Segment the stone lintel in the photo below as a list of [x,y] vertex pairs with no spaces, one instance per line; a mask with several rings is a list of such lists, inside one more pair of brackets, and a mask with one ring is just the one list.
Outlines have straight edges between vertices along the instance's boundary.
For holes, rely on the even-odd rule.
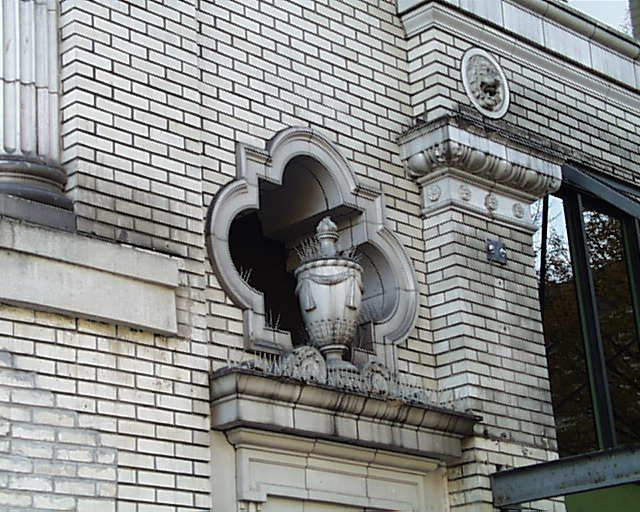
[[446,470],[441,462],[429,458],[340,443],[314,438],[303,438],[283,433],[240,427],[225,432],[224,438],[213,433],[212,440],[217,453],[224,452],[224,469],[214,481],[223,480],[221,490],[214,498],[226,510],[236,510],[236,501],[240,503],[240,510],[260,510],[260,504],[291,503],[308,501],[332,504],[331,510],[351,509],[412,511],[445,510],[448,502]]
[[56,230],[49,229],[0,217],[0,266],[4,273],[0,294],[0,302],[8,303],[57,313],[130,326],[136,328],[169,335],[177,334],[177,317],[175,291],[178,285],[178,266],[176,261],[168,257]]
[[228,430],[239,427],[247,427],[268,431],[284,432],[304,438],[319,438],[340,443],[409,454],[445,461],[454,460],[461,456],[461,439],[472,434],[474,425],[480,417],[435,406],[414,405],[395,400],[387,400],[319,385],[265,376],[258,371],[247,369],[227,369],[212,375],[212,425],[215,430]]

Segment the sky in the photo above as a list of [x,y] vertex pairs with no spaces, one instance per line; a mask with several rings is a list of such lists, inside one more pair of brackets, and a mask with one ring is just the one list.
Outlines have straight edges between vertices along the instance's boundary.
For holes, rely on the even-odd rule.
[[589,15],[619,30],[626,24],[628,7],[628,0],[570,0],[569,5],[584,12]]

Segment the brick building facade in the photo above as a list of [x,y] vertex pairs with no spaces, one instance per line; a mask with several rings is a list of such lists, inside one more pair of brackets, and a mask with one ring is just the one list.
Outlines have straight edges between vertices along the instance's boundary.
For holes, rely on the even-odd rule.
[[[536,227],[528,206],[561,186],[563,164],[581,166],[632,188],[638,185],[640,130],[640,44],[553,0],[438,1],[334,0],[136,0],[95,2],[87,0],[10,0],[3,3],[3,143],[0,161],[0,383],[0,506],[7,510],[193,511],[494,510],[490,476],[497,471],[558,458],[532,242]],[[303,340],[285,320],[291,306],[277,295],[266,241],[277,241],[283,272],[291,274],[295,247],[327,212],[337,220],[341,245],[360,247],[365,275],[364,299],[369,308],[350,356],[358,371],[378,365],[385,380],[430,391],[425,401],[310,382],[273,372]],[[267,273],[258,293],[238,261],[242,238],[252,244],[260,250],[253,273]],[[479,85],[489,99],[474,90],[473,48],[491,76]],[[487,239],[506,245],[506,264],[487,257]],[[530,505],[549,510],[565,510],[561,498]],[[263,234],[237,223],[255,213]],[[497,90],[505,112],[492,108]]]

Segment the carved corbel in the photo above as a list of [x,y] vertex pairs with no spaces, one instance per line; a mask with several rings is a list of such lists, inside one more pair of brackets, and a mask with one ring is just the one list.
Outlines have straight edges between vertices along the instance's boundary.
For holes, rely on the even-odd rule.
[[425,216],[437,213],[446,207],[461,208],[483,217],[517,226],[530,232],[534,227],[528,206],[537,199],[558,189],[561,182],[561,163],[557,157],[510,143],[479,127],[468,131],[451,118],[438,121],[426,126],[410,130],[399,138],[400,156],[408,175],[420,185],[422,196],[422,211]]
[[442,169],[451,168],[458,170],[531,196],[540,197],[558,189],[560,182],[559,166],[558,172],[552,174],[514,163],[505,158],[476,149],[451,140],[446,140],[417,152],[406,159],[405,164],[409,175],[415,179],[422,179]]

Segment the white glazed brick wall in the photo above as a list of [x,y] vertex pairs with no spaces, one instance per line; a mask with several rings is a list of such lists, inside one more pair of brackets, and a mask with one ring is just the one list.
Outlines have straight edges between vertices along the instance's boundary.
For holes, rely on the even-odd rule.
[[[429,311],[433,333],[439,386],[461,396],[473,397],[467,403],[483,415],[484,421],[478,437],[466,441],[463,464],[449,469],[451,502],[455,510],[471,510],[481,502],[490,510],[492,498],[487,475],[502,468],[519,466],[554,457],[555,438],[537,296],[537,279],[533,271],[530,235],[462,212],[451,212],[425,220],[425,236]],[[511,89],[511,106],[506,121],[565,145],[573,154],[571,158],[596,169],[637,184],[639,160],[635,149],[640,141],[640,102],[637,94],[577,69],[555,57],[544,57],[535,63],[522,61],[509,53],[510,44],[504,41],[503,51],[491,50],[503,67]],[[472,46],[486,48],[486,44],[469,36],[463,37],[444,27],[430,29],[408,40],[410,94],[414,114],[430,121],[455,109],[457,105],[471,105],[462,86],[460,63],[464,52]],[[483,246],[487,238],[502,239],[509,248],[508,266],[488,265]],[[573,82],[544,69],[546,58],[552,66],[565,66],[576,78]],[[563,510],[562,502],[547,501],[535,504],[540,509]],[[609,92],[597,93],[593,83]]]
[[43,341],[47,356],[58,361],[41,370],[68,381],[79,407],[87,406],[86,421],[96,425],[118,451],[118,511],[151,511],[203,510],[210,509],[208,371],[205,284],[201,119],[202,107],[196,1],[182,2],[61,0],[61,16],[63,161],[69,175],[68,194],[74,199],[80,232],[175,255],[180,258],[180,286],[177,293],[179,331],[174,339],[114,326],[64,318],[64,329],[46,328],[52,339]]
[[[538,311],[537,280],[530,262],[533,258],[529,235],[519,230],[461,211],[455,209],[428,218],[425,239],[429,250],[426,254],[428,274],[428,299],[437,365],[437,376],[441,390],[450,390],[460,397],[470,397],[469,403],[482,412],[487,435],[498,439],[514,440],[523,444],[545,448],[553,447],[552,419],[548,386],[545,353]],[[501,239],[508,247],[508,263],[504,266],[486,261],[486,239]]]
[[[555,441],[544,345],[538,308],[537,279],[532,266],[533,256],[530,233],[456,208],[450,208],[425,218],[425,233],[428,300],[439,389],[444,396],[451,394],[482,415],[483,421],[476,429],[476,437],[466,440],[463,446],[464,455],[461,463],[450,467],[449,472],[452,510],[474,510],[480,502],[491,509],[492,497],[488,475],[498,470],[555,458]],[[486,239],[501,239],[508,249],[508,262],[506,266],[488,262],[486,256]],[[542,507],[552,509],[554,505],[548,501]]]
[[[194,259],[187,264],[199,280],[204,267],[203,214],[214,193],[235,176],[235,144],[239,141],[261,146],[279,130],[294,125],[312,125],[337,143],[363,181],[382,188],[387,195],[389,221],[411,252],[419,272],[423,270],[417,187],[403,175],[394,138],[409,124],[405,41],[393,2],[361,1],[348,3],[331,1],[235,2],[197,2],[116,2],[100,4],[83,0],[62,0],[62,30],[64,162],[70,176],[69,193],[75,199],[80,231]],[[213,275],[208,274],[209,324],[212,334],[211,356],[226,361],[228,347],[242,347],[241,311],[229,302]],[[424,342],[413,341],[403,353],[403,369],[431,378]]]
[[[183,511],[208,509],[210,504],[209,461],[209,410],[207,378],[208,360],[194,352],[195,343],[187,339],[167,338],[112,325],[80,320],[8,306],[0,306],[0,350],[10,370],[1,369],[0,398],[0,418],[10,426],[8,449],[3,445],[0,455],[21,463],[36,480],[20,484],[20,474],[7,480],[0,474],[0,494],[0,504],[67,510],[76,496],[78,510],[114,511],[114,497],[119,512],[154,510]],[[28,451],[19,447],[25,444],[20,438],[30,436]],[[110,497],[110,501],[91,501],[90,497]],[[60,466],[51,470],[49,461]],[[111,465],[94,467],[94,463]],[[21,503],[8,503],[13,498]]]
[[116,450],[105,446],[104,440],[99,432],[82,426],[82,419],[78,411],[67,409],[66,396],[50,390],[50,377],[30,371],[15,370],[14,358],[18,359],[22,356],[2,350],[0,354],[0,507],[5,510],[64,510],[115,512],[116,480]]
[[[577,66],[550,55],[540,56],[539,49],[528,47],[533,55],[538,54],[537,62],[527,62],[510,54],[512,37],[506,36],[501,52],[490,47],[490,52],[498,59],[508,80],[511,92],[511,105],[505,120],[521,128],[541,135],[564,145],[572,152],[571,159],[635,184],[640,184],[639,163],[637,148],[640,144],[640,100],[637,91],[614,84],[599,76],[586,72]],[[469,36],[463,37],[444,28],[433,28],[412,37],[408,42],[410,92],[414,115],[425,115],[429,121],[453,109],[457,104],[472,105],[464,92],[459,65],[465,50],[475,46],[486,48],[484,43]],[[550,70],[566,68],[565,76]],[[595,89],[594,84],[599,86],[601,92]],[[575,79],[569,80],[565,77],[570,75]]]
[[[475,407],[482,410],[488,430],[467,441],[464,463],[450,470],[452,504],[462,510],[476,502],[491,507],[487,476],[497,468],[549,458],[545,446],[552,439],[543,348],[538,323],[529,241],[520,233],[460,214],[461,232],[445,217],[423,228],[418,187],[403,174],[395,138],[426,108],[431,119],[453,100],[466,104],[458,69],[460,57],[471,43],[435,29],[406,42],[393,2],[384,0],[188,1],[123,0],[119,1],[61,0],[63,158],[81,232],[180,256],[182,269],[179,303],[180,336],[169,339],[128,329],[9,307],[0,309],[0,349],[11,353],[13,369],[33,375],[39,387],[54,394],[59,406],[77,416],[77,427],[95,431],[105,447],[117,449],[118,511],[201,511],[210,508],[207,369],[223,365],[230,351],[242,348],[241,311],[228,300],[205,260],[203,215],[213,195],[235,176],[235,146],[238,141],[261,146],[280,129],[295,125],[310,125],[335,141],[363,182],[384,189],[389,221],[413,259],[422,291],[422,307],[415,332],[399,350],[400,370],[421,376],[427,388],[480,390]],[[580,87],[542,76],[499,54],[515,95],[509,121],[545,134],[616,166],[616,173],[630,177],[634,162],[633,146],[638,144],[636,113],[594,97]],[[508,239],[511,262],[506,270],[479,272],[486,234]],[[453,292],[477,306],[470,315],[446,316]],[[464,338],[466,349],[455,345]]]
[[201,159],[202,150],[200,74],[198,66],[198,25],[194,1],[148,2],[94,2],[86,0],[61,0],[62,103],[63,161],[69,177],[68,189],[79,215],[78,226],[81,231],[198,260],[203,259],[202,190]]
[[[216,191],[235,176],[235,144],[240,142],[262,147],[277,131],[292,126],[312,126],[336,143],[362,182],[385,190],[388,219],[414,260],[419,276],[424,276],[423,250],[420,229],[418,188],[405,175],[399,161],[396,137],[409,123],[405,42],[393,2],[361,1],[348,2],[299,0],[282,2],[247,1],[218,3],[202,2],[199,16],[201,23],[204,146],[203,173],[206,205]],[[241,311],[228,300],[214,276],[209,274],[209,311],[208,324],[211,329],[211,355],[219,360],[226,359],[229,347],[239,350],[243,347]],[[424,377],[426,385],[433,387],[432,359],[426,333],[427,320],[422,317],[417,332],[400,351],[401,369]]]

